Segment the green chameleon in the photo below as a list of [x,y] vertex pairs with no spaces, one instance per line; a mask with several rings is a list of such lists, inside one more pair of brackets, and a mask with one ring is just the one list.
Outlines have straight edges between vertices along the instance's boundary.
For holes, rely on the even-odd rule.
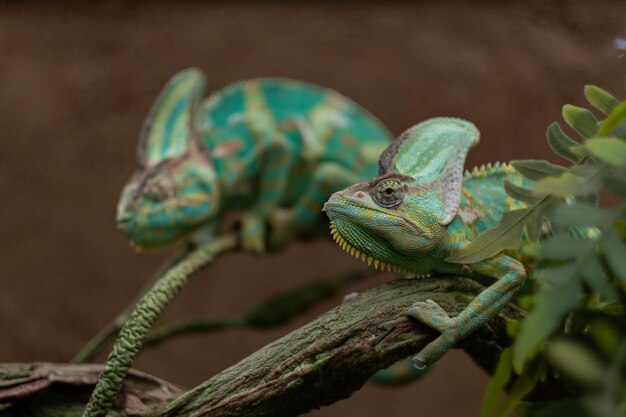
[[432,274],[480,275],[496,279],[495,283],[483,291],[457,316],[452,318],[437,304],[431,300],[416,303],[410,307],[408,315],[439,331],[440,335],[413,358],[417,367],[423,368],[435,362],[456,343],[483,325],[510,301],[514,293],[524,282],[526,275],[525,268],[515,254],[501,253],[474,264],[465,265],[449,261],[450,255],[470,242],[483,231],[496,225],[504,213],[525,206],[507,195],[503,186],[505,179],[516,185],[523,185],[528,182],[509,165],[497,163],[463,173],[464,162],[469,149],[479,142],[479,132],[472,123],[457,118],[433,118],[416,125],[395,139],[380,157],[378,177],[364,181],[333,194],[323,207],[331,221],[331,233],[342,248],[378,268],[397,271],[414,278],[428,277]]
[[[318,224],[323,204],[333,192],[375,174],[377,157],[393,137],[376,118],[352,101],[336,92],[306,83],[285,79],[258,79],[234,83],[202,100],[205,78],[201,71],[191,68],[176,74],[164,88],[143,125],[137,150],[139,168],[124,187],[118,206],[117,220],[119,227],[138,249],[150,249],[186,242],[197,245],[209,244],[233,213],[238,213],[241,243],[244,249],[262,253],[267,243],[270,248],[279,248],[301,233],[310,231]],[[106,414],[151,326],[170,300],[177,294],[193,272],[206,262],[207,252],[199,249],[169,269],[139,301],[124,325],[109,357],[104,371],[93,393],[84,415],[94,417]]]
[[200,244],[212,239],[227,213],[239,212],[241,244],[247,250],[262,252],[268,242],[271,247],[280,247],[288,242],[298,233],[312,229],[319,217],[320,209],[332,192],[375,174],[377,157],[393,137],[376,118],[352,101],[336,92],[302,82],[285,79],[257,79],[235,83],[201,101],[206,79],[200,70],[192,68],[177,73],[164,88],[143,125],[137,151],[139,168],[124,188],[118,206],[117,220],[119,227],[138,249],[150,249],[188,241]]

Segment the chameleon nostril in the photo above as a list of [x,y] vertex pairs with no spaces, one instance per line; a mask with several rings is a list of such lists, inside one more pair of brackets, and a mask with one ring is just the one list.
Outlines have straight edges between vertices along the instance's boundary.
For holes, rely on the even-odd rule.
[[364,198],[365,194],[362,192],[358,192],[357,194],[356,192],[356,197],[359,198]]

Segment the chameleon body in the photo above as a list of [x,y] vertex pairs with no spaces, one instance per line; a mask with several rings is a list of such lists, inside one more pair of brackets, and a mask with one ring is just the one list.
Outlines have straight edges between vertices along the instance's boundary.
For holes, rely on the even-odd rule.
[[319,217],[321,207],[332,192],[375,174],[377,157],[393,137],[378,120],[351,100],[334,91],[302,82],[285,79],[256,79],[232,84],[202,100],[206,77],[198,70],[191,68],[176,74],[164,88],[146,120],[140,136],[137,153],[139,168],[124,187],[118,206],[117,220],[119,227],[139,249],[150,249],[188,240],[201,243],[212,238],[227,213],[238,210],[242,247],[257,252],[263,251],[267,242],[274,247],[281,247],[296,234],[311,229]]
[[449,256],[473,240],[483,231],[496,225],[504,213],[524,206],[524,204],[509,197],[503,187],[505,179],[517,185],[526,185],[528,181],[507,164],[488,165],[463,174],[464,160],[469,149],[479,142],[479,132],[471,122],[453,118],[433,118],[416,125],[395,139],[380,157],[378,177],[361,182],[333,194],[324,207],[331,221],[331,231],[336,241],[348,252],[379,267],[401,272],[408,277],[427,277],[433,274],[480,275],[496,279],[494,283],[483,291],[456,317],[449,317],[441,307],[431,300],[416,303],[410,307],[408,314],[442,334],[425,347],[414,359],[418,367],[424,367],[438,360],[449,348],[484,324],[511,300],[514,293],[524,282],[526,273],[518,255],[501,253],[475,264],[463,265],[446,260]]

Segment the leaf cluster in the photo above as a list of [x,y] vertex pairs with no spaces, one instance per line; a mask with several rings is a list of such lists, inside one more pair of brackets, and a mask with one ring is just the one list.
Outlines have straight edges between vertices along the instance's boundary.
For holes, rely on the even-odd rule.
[[[553,151],[569,162],[569,166],[558,165],[542,160],[524,160],[511,162],[515,169],[530,181],[527,188],[506,182],[505,189],[509,196],[526,204],[525,208],[509,212],[496,227],[482,234],[456,257],[465,256],[475,262],[506,249],[517,249],[537,261],[531,276],[531,290],[519,303],[530,311],[522,322],[509,327],[515,339],[513,346],[503,353],[484,400],[482,416],[505,416],[516,407],[520,415],[537,416],[577,415],[586,416],[618,416],[626,413],[626,261],[626,104],[597,86],[587,86],[584,91],[588,102],[598,111],[600,119],[589,109],[568,105],[563,106],[563,118],[580,139],[571,138],[556,121],[547,128],[547,140]],[[545,379],[558,379],[573,398],[548,404],[522,403],[523,398],[537,388]],[[598,207],[598,196],[610,193],[617,202],[613,207]],[[499,402],[499,395],[507,387],[508,397]]]

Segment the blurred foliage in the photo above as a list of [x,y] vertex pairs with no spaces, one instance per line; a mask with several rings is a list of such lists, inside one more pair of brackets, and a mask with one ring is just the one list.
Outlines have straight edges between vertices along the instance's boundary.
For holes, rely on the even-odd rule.
[[[527,203],[527,207],[510,213],[492,230],[488,239],[478,239],[467,248],[468,253],[487,254],[516,247],[539,262],[530,277],[526,292],[520,298],[519,303],[530,311],[523,321],[509,326],[514,340],[513,346],[504,351],[484,399],[481,416],[505,416],[514,409],[522,416],[626,416],[626,273],[626,104],[596,86],[587,86],[584,91],[588,101],[604,119],[599,119],[591,110],[570,105],[563,106],[563,118],[582,140],[576,140],[566,134],[558,123],[554,122],[547,130],[547,140],[554,152],[572,164],[565,166],[534,160],[514,161],[513,166],[523,175],[533,181],[533,188],[524,188],[507,183],[506,190],[511,197]],[[563,386],[566,399],[548,402],[524,401],[524,397],[532,391],[535,396],[545,381],[554,381]],[[602,193],[613,193],[618,203],[612,208],[598,207],[598,195]],[[499,395],[506,389],[506,398]]]

